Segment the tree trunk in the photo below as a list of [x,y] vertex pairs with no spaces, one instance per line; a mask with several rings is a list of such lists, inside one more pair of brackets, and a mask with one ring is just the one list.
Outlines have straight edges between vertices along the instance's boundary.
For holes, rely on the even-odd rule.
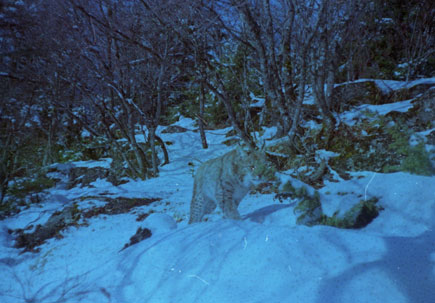
[[204,129],[204,119],[205,99],[205,86],[204,81],[205,80],[201,79],[200,90],[199,104],[199,108],[198,123],[202,146],[205,149],[209,148],[208,147],[207,141]]
[[149,139],[152,155],[152,162],[153,176],[156,177],[158,176],[158,167],[157,154],[155,145],[156,129],[155,127],[151,127],[150,129],[149,127]]
[[43,158],[42,165],[45,166],[49,165],[49,164],[53,163],[53,143],[54,135],[53,124],[55,123],[54,120],[51,120],[50,123],[49,128],[47,132],[47,143],[45,147],[44,157]]
[[307,57],[305,51],[302,52],[301,60],[303,60],[301,66],[301,73],[299,83],[299,89],[296,103],[294,113],[293,119],[290,131],[288,133],[289,143],[290,147],[294,145],[294,139],[296,135],[297,129],[302,112],[302,108],[303,102],[305,95],[305,90],[307,75]]
[[[276,61],[275,49],[274,41],[270,11],[266,17],[267,21],[267,39],[263,39],[261,26],[257,22],[251,11],[247,2],[236,4],[243,21],[246,25],[253,37],[251,41],[257,53],[259,59],[264,88],[266,94],[272,102],[273,106],[279,112],[279,118],[277,122],[278,131],[277,136],[281,136],[285,134],[289,131],[291,121],[286,103],[285,97],[280,83],[281,79],[280,78]],[[270,8],[266,0],[266,7],[270,9]]]
[[[320,110],[323,120],[328,130],[335,125],[335,119],[332,113],[330,108],[331,100],[330,100],[332,96],[325,92],[325,85],[327,89],[332,92],[331,86],[332,88],[333,83],[325,83],[325,76],[328,72],[323,70],[315,74],[314,77],[312,86],[315,97],[315,100]],[[328,75],[328,82],[333,82],[333,76]],[[322,68],[327,69],[327,65]]]
[[218,75],[215,76],[217,77],[216,81],[219,87],[219,90],[211,84],[212,83],[207,82],[207,86],[218,96],[219,100],[223,103],[225,107],[232,126],[242,141],[246,144],[251,147],[255,147],[255,144],[249,134],[245,133],[239,125],[236,118],[232,104],[227,95],[222,82]]
[[[142,179],[146,179],[147,172],[146,157],[144,152],[137,142],[135,134],[135,127],[133,119],[132,120],[133,115],[131,105],[126,102],[123,99],[122,102],[126,110],[127,116],[127,125],[124,125],[125,129],[124,131],[128,134],[127,138],[130,146],[134,153],[136,162],[138,166],[139,175],[138,177]],[[122,125],[119,126],[122,127]]]
[[166,146],[164,142],[159,136],[155,134],[155,138],[160,144],[162,148],[164,155],[164,164],[163,162],[162,166],[168,164],[169,164],[169,157],[168,152]]

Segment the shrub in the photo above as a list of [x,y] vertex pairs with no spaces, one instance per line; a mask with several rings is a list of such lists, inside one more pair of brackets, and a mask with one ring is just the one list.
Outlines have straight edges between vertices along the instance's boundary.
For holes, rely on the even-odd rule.
[[53,187],[55,184],[55,180],[49,178],[43,174],[38,174],[35,178],[29,179],[17,180],[13,185],[9,187],[8,192],[11,195],[17,198],[23,198],[30,194],[38,193],[46,189]]

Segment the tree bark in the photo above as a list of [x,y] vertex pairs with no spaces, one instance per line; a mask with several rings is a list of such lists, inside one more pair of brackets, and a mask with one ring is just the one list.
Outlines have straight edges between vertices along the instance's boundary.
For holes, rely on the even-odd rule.
[[201,78],[200,89],[199,104],[199,108],[198,123],[202,146],[205,149],[209,148],[208,147],[207,139],[205,134],[204,127],[204,119],[205,99],[205,80]]

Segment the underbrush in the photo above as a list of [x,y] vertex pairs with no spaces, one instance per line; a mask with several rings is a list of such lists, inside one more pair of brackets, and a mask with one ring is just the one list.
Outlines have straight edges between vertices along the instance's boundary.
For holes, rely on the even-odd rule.
[[294,208],[294,212],[297,216],[296,224],[311,226],[318,225],[324,225],[338,228],[349,229],[356,229],[365,227],[375,219],[383,209],[382,207],[377,205],[379,198],[375,197],[367,199],[356,201],[353,207],[348,210],[343,214],[340,214],[337,210],[331,217],[323,213],[322,206],[320,199],[320,195],[316,190],[313,194],[309,194],[307,190],[304,186],[296,188],[289,181],[282,187],[282,192],[276,195],[276,198],[281,202],[290,199],[295,199],[298,201],[296,206]]
[[419,175],[430,176],[435,174],[435,168],[432,163],[430,153],[426,150],[426,146],[423,138],[417,136],[415,132],[401,119],[394,120],[390,117],[379,116],[366,111],[365,118],[352,126],[342,123],[328,133],[323,129],[305,129],[305,134],[297,139],[297,148],[290,149],[286,143],[281,143],[271,147],[272,151],[285,155],[287,157],[275,157],[280,170],[290,170],[297,171],[304,167],[306,173],[294,175],[303,181],[303,176],[319,168],[321,162],[315,153],[320,150],[326,150],[335,154],[326,159],[328,166],[338,173],[342,177],[346,179],[348,171],[369,171],[385,173],[402,171]]

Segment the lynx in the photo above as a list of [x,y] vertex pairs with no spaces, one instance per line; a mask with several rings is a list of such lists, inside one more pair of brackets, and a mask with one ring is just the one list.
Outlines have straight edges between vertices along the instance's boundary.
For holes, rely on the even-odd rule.
[[194,180],[193,196],[191,202],[189,223],[200,222],[205,214],[209,214],[215,210],[217,206],[223,211],[224,217],[232,219],[241,219],[237,209],[241,200],[249,191],[253,185],[257,185],[266,178],[270,178],[273,174],[273,170],[268,167],[264,152],[256,150],[244,150],[240,145],[238,148],[219,157],[205,162],[198,168]]

